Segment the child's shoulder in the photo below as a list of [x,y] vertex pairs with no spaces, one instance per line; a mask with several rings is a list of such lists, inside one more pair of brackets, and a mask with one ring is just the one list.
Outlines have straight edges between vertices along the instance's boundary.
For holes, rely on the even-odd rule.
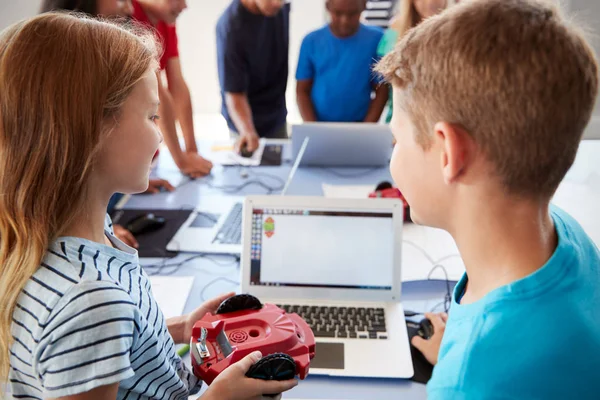
[[379,40],[383,37],[384,33],[384,31],[381,27],[370,25],[366,25],[361,23],[361,29],[363,33],[363,35],[375,38]]
[[[108,302],[122,303],[124,308],[133,309],[134,303],[128,293],[115,282],[96,275],[96,279],[91,279],[90,275],[81,274],[82,261],[67,258],[54,247],[48,250],[39,267],[26,283],[19,296],[14,313],[14,320],[19,322],[20,326],[25,328],[35,336],[35,342],[40,343],[40,332],[44,331],[54,322],[61,320],[57,315],[64,314],[64,310],[74,315],[73,309],[87,308],[92,309],[99,303]],[[127,309],[126,314],[131,314],[133,311]]]
[[[88,289],[119,286],[113,276],[123,266],[131,265],[136,266],[135,264],[121,260],[108,254],[102,254],[98,251],[87,251],[84,243],[78,244],[78,253],[72,248],[73,244],[66,244],[63,240],[50,246],[39,267],[29,280],[27,285],[36,284],[34,290],[48,298],[53,294],[58,298],[63,297],[66,293]],[[112,275],[106,267],[112,267]]]
[[[104,298],[118,297],[128,301],[132,298],[118,280],[131,269],[138,269],[139,265],[134,255],[130,255],[116,249],[94,243],[80,238],[67,237],[60,238],[50,245],[38,268],[28,281],[22,292],[22,300],[36,309],[41,315],[54,312],[56,307],[63,303],[86,298],[88,293],[101,293]],[[112,231],[112,223],[107,216],[105,223],[105,230]]]
[[573,245],[583,246],[585,248],[596,247],[583,228],[575,218],[568,213],[557,206],[551,205],[550,210],[559,237]]
[[326,25],[322,27],[310,32],[305,36],[304,40],[309,42],[321,40],[323,37],[327,37],[332,35],[330,30],[329,25]]

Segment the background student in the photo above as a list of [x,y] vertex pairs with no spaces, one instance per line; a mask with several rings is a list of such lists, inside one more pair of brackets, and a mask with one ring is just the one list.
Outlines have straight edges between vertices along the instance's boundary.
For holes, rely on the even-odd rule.
[[233,0],[218,20],[216,32],[217,36],[217,54],[218,70],[222,101],[222,113],[232,134],[239,138],[237,149],[244,147],[251,152],[257,149],[259,137],[272,138],[287,138],[287,112],[285,96],[288,76],[289,22],[290,5],[281,0]]
[[360,21],[360,17],[366,6],[366,0],[327,0],[326,5],[330,18],[330,23],[306,36],[302,42],[296,74],[297,85],[296,90],[297,103],[304,122],[318,121],[331,122],[378,122],[388,97],[388,85],[380,85],[372,71],[378,59],[377,48],[383,34],[381,28],[363,25]]

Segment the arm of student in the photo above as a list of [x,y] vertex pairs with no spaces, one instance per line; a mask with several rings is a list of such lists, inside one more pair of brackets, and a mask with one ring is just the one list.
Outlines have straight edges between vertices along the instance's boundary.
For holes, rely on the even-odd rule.
[[113,227],[113,232],[116,237],[124,243],[131,247],[136,248],[140,247],[135,237],[131,232],[121,225],[115,224]]
[[317,120],[314,104],[312,102],[311,94],[315,76],[315,69],[312,54],[312,36],[309,35],[303,39],[300,50],[295,78],[297,82],[296,91],[296,97],[299,110],[302,117],[305,122],[311,122]]
[[[33,353],[35,357],[33,365],[48,398],[60,398],[87,393],[92,396],[102,393],[111,393],[111,386],[131,377],[135,374],[129,357],[134,350],[135,334],[139,332],[139,310],[129,294],[124,290],[107,281],[85,281],[75,285],[65,292],[55,310],[46,321],[37,346]],[[95,393],[94,389],[105,387]],[[94,399],[97,397],[81,397],[87,399]]]
[[226,106],[234,124],[236,127],[240,135],[240,140],[237,145],[237,150],[238,152],[242,145],[246,144],[248,151],[253,151],[257,149],[259,137],[254,125],[252,116],[252,112],[246,93],[236,93],[226,92],[225,97]]
[[176,128],[176,114],[174,102],[170,92],[163,84],[159,72],[158,77],[159,98],[160,102],[159,111],[160,118],[158,122],[166,144],[178,168],[185,174],[193,178],[199,177],[209,174],[213,164],[201,157],[195,152],[185,152],[181,149],[178,138]]
[[249,151],[257,150],[259,139],[253,120],[252,112],[247,95],[250,84],[250,67],[246,55],[246,48],[243,38],[243,32],[233,29],[229,29],[217,26],[217,59],[220,88],[225,95],[225,105],[236,129],[240,135],[240,139],[236,145],[237,152],[244,144]]
[[363,122],[378,122],[384,109],[388,99],[389,94],[389,90],[386,84],[380,84],[375,87],[375,98],[371,102],[365,118]]
[[434,313],[426,313],[425,317],[431,321],[433,328],[433,333],[432,337],[426,340],[418,336],[414,336],[411,342],[425,357],[432,365],[436,365],[438,360],[439,353],[448,317],[447,313],[432,314]]
[[313,79],[308,79],[306,80],[298,80],[296,87],[296,95],[297,103],[299,110],[304,122],[312,122],[317,121],[316,115],[313,103],[312,104],[311,94],[313,83]]
[[164,138],[166,144],[176,164],[179,165],[183,159],[183,152],[181,149],[177,136],[175,121],[175,112],[172,97],[167,88],[163,86],[161,74],[157,73],[159,97],[160,104],[158,110],[160,118],[158,121],[159,127]]
[[115,383],[108,385],[99,387],[91,390],[87,392],[74,395],[51,399],[48,400],[109,400],[116,399],[119,386],[119,383]]
[[198,152],[194,133],[192,104],[189,89],[183,77],[179,56],[168,59],[165,71],[166,73],[169,91],[172,97],[176,115],[182,130],[184,138],[186,150],[188,152]]

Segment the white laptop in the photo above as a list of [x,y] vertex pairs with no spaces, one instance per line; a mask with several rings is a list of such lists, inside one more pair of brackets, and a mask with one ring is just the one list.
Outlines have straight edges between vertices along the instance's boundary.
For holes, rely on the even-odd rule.
[[242,292],[252,294],[264,302],[276,304],[291,312],[297,312],[310,324],[317,339],[316,355],[311,364],[311,374],[365,377],[408,378],[414,376],[403,308],[400,302],[401,286],[401,260],[403,213],[402,203],[391,199],[333,199],[320,197],[252,196],[245,200],[243,226],[243,250],[241,258]]
[[393,138],[389,125],[373,123],[329,123],[316,122],[292,125],[292,146],[293,156],[297,157],[306,138],[310,139],[300,164],[302,166],[333,167],[383,167],[388,165],[393,149]]
[[243,197],[235,197],[207,196],[202,199],[201,205],[196,208],[167,245],[167,250],[213,254],[232,254],[237,255],[241,253]]

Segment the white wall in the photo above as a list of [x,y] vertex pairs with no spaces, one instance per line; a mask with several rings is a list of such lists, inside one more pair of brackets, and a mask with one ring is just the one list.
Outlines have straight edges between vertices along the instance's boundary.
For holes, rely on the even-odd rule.
[[0,31],[17,21],[34,15],[40,10],[41,0],[0,0]]
[[[195,114],[211,114],[218,113],[220,109],[220,101],[216,62],[216,46],[215,31],[216,21],[230,0],[188,0],[189,9],[182,14],[178,23],[181,56],[184,73],[191,90]],[[294,76],[300,43],[306,33],[321,26],[325,21],[324,0],[292,0],[290,43],[290,78],[287,97],[290,114],[288,119],[292,122],[299,121],[299,116],[295,102],[295,87]],[[589,32],[587,36],[600,56],[600,0],[557,0],[574,16],[575,20],[583,22]],[[20,19],[33,15],[38,12],[42,0],[0,0],[0,30]],[[595,114],[600,117],[600,101],[597,101]]]
[[[600,27],[599,23],[600,19],[600,0],[569,0],[569,7],[570,13],[576,22],[581,22],[586,32],[586,36],[594,48],[597,56],[600,57]],[[599,94],[594,114],[600,118],[600,96]]]

